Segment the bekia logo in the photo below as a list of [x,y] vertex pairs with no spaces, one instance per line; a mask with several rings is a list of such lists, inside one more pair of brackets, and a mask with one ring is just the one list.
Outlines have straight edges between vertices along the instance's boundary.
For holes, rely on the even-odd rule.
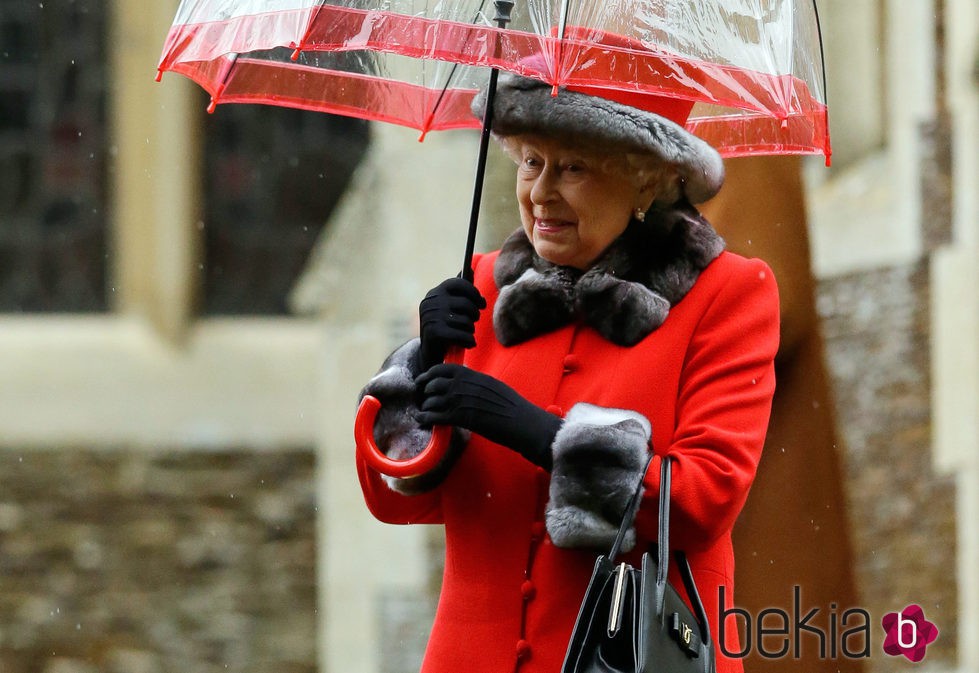
[[920,606],[913,604],[906,607],[901,611],[888,613],[881,621],[886,635],[883,647],[885,653],[892,656],[898,656],[902,655],[912,662],[917,663],[924,659],[927,646],[936,640],[938,636],[938,629],[936,625],[925,618],[923,610]]
[[[718,640],[721,652],[728,657],[743,659],[754,651],[765,659],[798,658],[817,653],[819,659],[858,659],[871,657],[872,621],[870,613],[861,607],[839,610],[836,602],[830,605],[828,611],[818,607],[803,608],[800,587],[794,586],[791,609],[768,608],[755,615],[740,607],[725,607],[725,588],[722,584],[718,592],[720,622]],[[927,647],[938,638],[938,627],[925,617],[923,609],[918,604],[910,604],[901,611],[887,613],[881,621],[884,633],[883,652],[891,656],[903,656],[913,663],[923,661]],[[726,631],[737,627],[744,635],[742,650],[731,651],[727,648]]]

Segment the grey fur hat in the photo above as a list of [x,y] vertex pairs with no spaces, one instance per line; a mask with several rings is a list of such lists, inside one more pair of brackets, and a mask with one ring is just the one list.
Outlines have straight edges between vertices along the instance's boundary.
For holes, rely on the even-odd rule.
[[[502,72],[498,78],[493,111],[493,134],[500,137],[532,133],[579,141],[584,138],[610,150],[651,155],[675,167],[682,180],[684,194],[691,203],[701,203],[711,198],[719,191],[724,179],[724,164],[718,152],[707,143],[689,132],[677,123],[654,112],[624,104],[608,98],[563,88],[553,97],[551,85],[539,80]],[[473,100],[472,111],[482,119],[487,96],[484,89]]]

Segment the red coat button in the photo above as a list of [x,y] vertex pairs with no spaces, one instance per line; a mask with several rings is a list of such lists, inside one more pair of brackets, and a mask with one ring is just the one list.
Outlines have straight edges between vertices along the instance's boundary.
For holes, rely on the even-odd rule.
[[565,357],[563,363],[565,373],[572,373],[578,370],[580,367],[581,362],[578,356],[574,354],[570,354]]
[[527,580],[522,583],[521,588],[521,593],[525,600],[531,600],[535,597],[536,593],[536,588],[531,581]]
[[516,654],[518,659],[522,660],[526,660],[530,658],[531,652],[531,646],[529,642],[522,639],[517,642],[516,649]]
[[559,416],[563,417],[563,410],[560,406],[554,405],[549,405],[545,410],[549,413]]

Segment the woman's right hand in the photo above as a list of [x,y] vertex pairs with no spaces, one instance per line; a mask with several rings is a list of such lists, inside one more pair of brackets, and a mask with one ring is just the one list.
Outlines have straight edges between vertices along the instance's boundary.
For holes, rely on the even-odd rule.
[[419,306],[420,337],[421,345],[419,356],[421,360],[420,365],[423,372],[444,360],[447,350],[451,345],[469,349],[475,345],[475,324],[482,309],[486,307],[486,302],[476,287],[468,280],[458,277],[447,279],[431,290],[421,302]]

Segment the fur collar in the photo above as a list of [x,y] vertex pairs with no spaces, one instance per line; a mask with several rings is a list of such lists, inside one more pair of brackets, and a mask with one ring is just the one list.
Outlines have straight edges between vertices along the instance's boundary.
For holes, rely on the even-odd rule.
[[492,317],[497,338],[505,346],[517,344],[580,319],[618,346],[633,346],[664,323],[671,307],[680,301],[693,286],[702,270],[722,252],[725,243],[697,210],[687,203],[660,210],[650,210],[644,222],[633,220],[625,231],[586,272],[553,264],[538,257],[522,228],[513,233],[504,244],[494,266],[494,279],[500,292]]

